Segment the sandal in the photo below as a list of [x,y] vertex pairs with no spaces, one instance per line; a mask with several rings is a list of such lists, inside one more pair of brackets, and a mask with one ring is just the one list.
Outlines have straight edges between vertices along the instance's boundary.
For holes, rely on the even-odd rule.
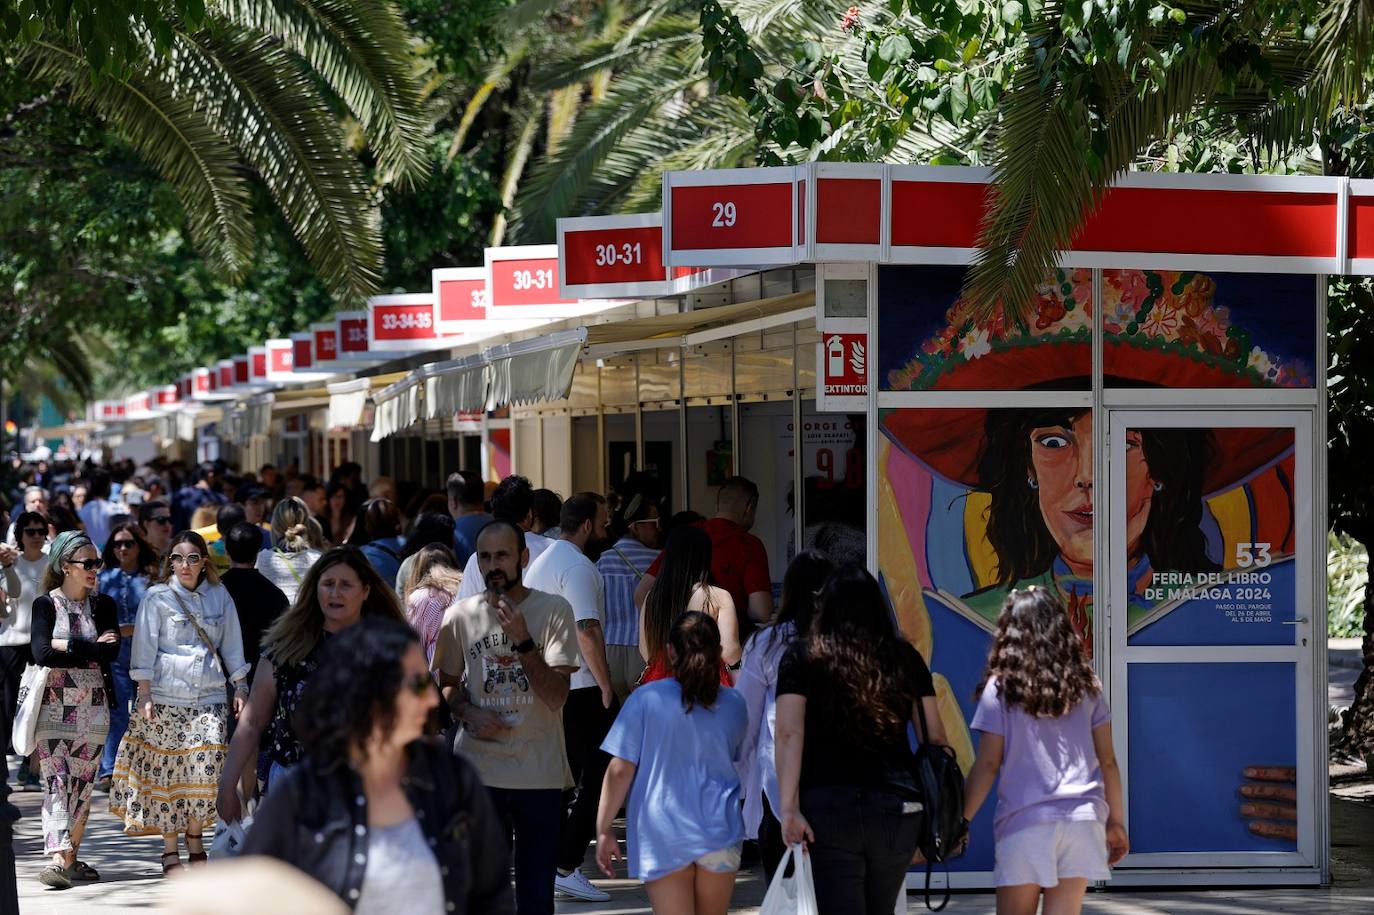
[[72,866],[66,869],[66,873],[69,878],[74,881],[95,882],[101,879],[99,873],[90,865],[84,861],[76,860]]
[[59,890],[71,889],[73,884],[67,873],[66,869],[56,863],[50,863],[40,872],[39,877],[40,882],[49,887]]
[[[188,852],[188,865],[198,865],[208,863],[208,855],[206,852],[203,841],[203,836],[186,834],[186,841]],[[193,841],[199,847],[198,850],[193,850],[192,845]]]
[[[161,861],[163,876],[165,877],[184,868],[180,860],[179,852],[175,851],[172,852],[164,852],[161,856]],[[168,862],[171,858],[171,863]]]

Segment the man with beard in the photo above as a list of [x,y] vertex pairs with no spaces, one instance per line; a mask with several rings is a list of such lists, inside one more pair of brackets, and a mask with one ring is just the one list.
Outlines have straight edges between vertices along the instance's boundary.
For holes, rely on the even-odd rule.
[[457,602],[446,611],[437,639],[432,664],[459,725],[453,748],[475,765],[503,822],[505,833],[514,837],[514,865],[518,915],[551,915],[554,910],[554,885],[563,815],[562,790],[572,782],[564,741],[561,712],[569,693],[571,676],[581,664],[571,606],[563,597],[527,588],[521,578],[529,556],[522,527],[509,521],[493,520],[477,535],[475,559],[485,591]]

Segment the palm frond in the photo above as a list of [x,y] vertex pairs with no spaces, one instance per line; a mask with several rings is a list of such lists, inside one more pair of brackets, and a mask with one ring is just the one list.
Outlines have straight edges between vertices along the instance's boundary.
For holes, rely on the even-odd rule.
[[510,155],[503,173],[501,185],[501,197],[502,211],[495,217],[490,238],[491,247],[500,246],[504,240],[507,224],[507,214],[513,202],[533,149],[541,119],[539,108],[531,106],[524,111],[517,112],[514,121],[516,132]]
[[428,173],[429,163],[423,139],[428,131],[417,74],[418,65],[405,24],[392,3],[375,0],[221,0],[216,9],[228,22],[277,38],[291,51],[303,58],[361,124],[368,144],[377,157],[384,179],[409,184]]
[[665,51],[675,50],[686,44],[699,47],[698,20],[694,17],[675,16],[647,23],[641,28],[627,28],[619,34],[586,42],[548,60],[531,79],[530,88],[536,91],[546,91],[585,81],[605,70],[626,70],[647,58]]
[[191,237],[205,255],[234,275],[252,258],[254,243],[249,186],[234,148],[197,107],[193,98],[178,97],[167,83],[138,69],[122,79],[108,76],[93,81],[83,54],[55,40],[46,39],[32,43],[19,57],[19,65],[29,69],[34,79],[67,87],[72,102],[95,113],[132,147],[176,190],[184,208]]
[[356,303],[376,291],[383,256],[378,212],[369,198],[360,163],[344,148],[341,128],[316,87],[311,73],[274,39],[237,28],[177,32],[173,51],[159,67],[189,97],[199,99],[212,123],[237,146],[245,161],[258,173],[308,257],[328,287],[341,302]]

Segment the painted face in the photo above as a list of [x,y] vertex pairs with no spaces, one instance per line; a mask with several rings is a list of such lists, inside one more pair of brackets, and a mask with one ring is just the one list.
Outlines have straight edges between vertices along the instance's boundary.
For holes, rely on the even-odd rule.
[[369,594],[369,588],[349,565],[339,562],[325,570],[318,581],[317,597],[325,618],[325,629],[336,632],[351,626],[361,618],[362,607]]
[[517,538],[514,532],[504,527],[498,527],[487,531],[478,539],[477,548],[479,571],[488,588],[503,591],[508,591],[520,584],[523,555],[519,552]]
[[174,574],[178,582],[188,590],[194,590],[199,582],[206,558],[196,546],[189,542],[182,542],[175,545],[170,552],[169,560]]
[[82,547],[74,553],[70,560],[64,563],[64,571],[68,581],[79,583],[89,590],[97,587],[101,562],[99,554],[94,545],[87,545]]
[[390,736],[391,742],[403,746],[422,736],[431,711],[438,706],[438,692],[419,645],[411,645],[402,660],[403,684],[396,696],[394,711],[394,728]]
[[[1088,412],[1073,419],[1070,425],[1037,427],[1030,431],[1031,466],[1029,479],[1034,481],[1042,516],[1067,565],[1078,574],[1091,575],[1093,566],[1094,477],[1092,442],[1092,414]],[[1141,535],[1148,519],[1153,488],[1141,445],[1140,432],[1127,432],[1127,542],[1132,559],[1138,557]]]

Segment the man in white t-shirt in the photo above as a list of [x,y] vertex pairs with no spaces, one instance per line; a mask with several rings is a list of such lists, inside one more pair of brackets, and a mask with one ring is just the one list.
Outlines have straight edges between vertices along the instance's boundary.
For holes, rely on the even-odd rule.
[[576,621],[578,645],[584,664],[573,676],[569,696],[563,710],[564,738],[574,785],[563,824],[555,891],[586,901],[609,901],[610,895],[591,884],[580,868],[595,829],[601,786],[610,758],[600,748],[620,708],[612,687],[604,637],[605,591],[601,574],[585,553],[589,541],[604,541],[609,518],[605,498],[597,493],[585,492],[574,495],[562,504],[559,522],[561,537],[531,563],[524,576],[528,587],[564,597],[571,606]]
[[[540,556],[554,541],[550,539],[530,532],[534,522],[533,501],[533,489],[528,479],[518,475],[511,475],[502,480],[491,496],[492,518],[516,524],[525,534],[525,545],[528,551],[528,557],[524,562],[525,567]],[[484,590],[484,578],[480,571],[477,557],[475,552],[465,564],[463,579],[457,596],[459,600],[479,594]]]
[[528,561],[524,530],[512,522],[494,520],[477,537],[478,578],[486,587],[481,593],[453,604],[445,613],[431,661],[460,726],[453,745],[479,772],[508,836],[513,835],[517,912],[552,914],[564,790],[572,785],[564,743],[561,712],[569,693],[571,676],[580,666],[572,609],[564,598],[525,587],[521,569]]

